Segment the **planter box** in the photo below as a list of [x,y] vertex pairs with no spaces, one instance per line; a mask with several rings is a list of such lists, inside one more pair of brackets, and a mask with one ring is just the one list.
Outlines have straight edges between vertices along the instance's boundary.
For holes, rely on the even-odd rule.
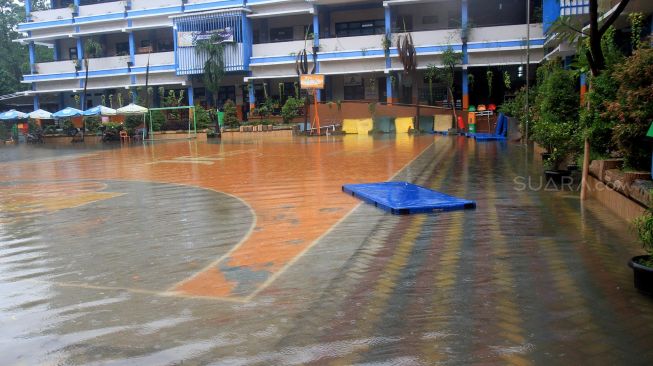
[[629,186],[629,196],[634,200],[647,207],[651,205],[651,190],[653,190],[653,181],[649,180],[637,179]]
[[625,174],[621,170],[617,169],[606,169],[603,175],[603,182],[609,187],[627,196],[626,185]]
[[604,175],[607,170],[612,169],[621,169],[623,166],[623,159],[609,159],[605,160],[593,160],[590,164],[589,173],[600,180],[604,180]]

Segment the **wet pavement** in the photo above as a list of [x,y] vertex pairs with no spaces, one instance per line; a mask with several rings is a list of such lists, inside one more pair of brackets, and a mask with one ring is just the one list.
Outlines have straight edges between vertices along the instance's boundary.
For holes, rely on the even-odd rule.
[[[593,201],[581,205],[576,192],[540,185],[541,166],[522,145],[497,142],[476,143],[465,138],[430,136],[294,138],[253,134],[248,138],[227,138],[221,143],[179,141],[127,146],[0,146],[0,365],[131,365],[271,365],[330,364],[338,365],[537,364],[647,365],[653,363],[653,300],[634,291],[627,259],[642,252],[627,224]],[[394,216],[340,192],[341,184],[391,180],[405,180],[477,202],[476,210],[402,216]]]

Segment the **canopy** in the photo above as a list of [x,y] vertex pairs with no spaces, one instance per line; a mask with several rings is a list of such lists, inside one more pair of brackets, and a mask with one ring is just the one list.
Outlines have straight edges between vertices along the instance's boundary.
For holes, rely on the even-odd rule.
[[117,113],[119,114],[128,115],[143,115],[147,113],[148,109],[144,107],[131,103],[130,104],[124,107],[117,109]]
[[75,117],[80,116],[84,113],[82,111],[74,108],[68,107],[65,108],[52,114],[53,118],[60,118]]
[[38,109],[28,114],[29,118],[34,119],[52,119],[52,113],[46,111],[41,109]]
[[100,105],[97,106],[86,110],[83,113],[84,116],[98,116],[96,115],[111,116],[116,115],[117,111],[114,109],[110,108]]
[[8,120],[27,119],[28,115],[22,112],[12,109],[8,111],[3,113],[0,113],[0,120]]

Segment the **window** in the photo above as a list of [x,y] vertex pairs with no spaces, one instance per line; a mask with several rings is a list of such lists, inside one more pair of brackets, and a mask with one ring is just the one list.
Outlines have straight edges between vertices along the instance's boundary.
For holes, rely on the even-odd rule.
[[394,32],[403,32],[404,30],[411,31],[413,30],[412,16],[410,15],[398,15],[396,19],[394,20],[393,29]]
[[428,16],[423,16],[422,19],[422,23],[426,25],[427,24],[437,24],[438,22],[438,16],[436,15],[432,15]]
[[336,36],[340,37],[359,36],[365,35],[384,34],[385,32],[385,24],[383,19],[378,20],[373,20],[363,21],[335,23]]
[[140,46],[141,47],[150,47],[151,43],[150,44],[150,40],[142,40]]
[[270,29],[270,41],[272,42],[289,41],[293,40],[293,28],[291,27],[284,27],[282,28],[274,28]]
[[116,46],[116,55],[119,56],[123,56],[128,55],[130,54],[129,49],[129,43],[127,42],[118,42],[120,43],[116,43],[115,48]]
[[77,50],[77,48],[76,47],[72,47],[70,48],[69,49],[69,58],[70,60],[74,60],[78,59]]
[[166,52],[173,51],[173,44],[171,40],[159,40],[157,43],[157,52]]

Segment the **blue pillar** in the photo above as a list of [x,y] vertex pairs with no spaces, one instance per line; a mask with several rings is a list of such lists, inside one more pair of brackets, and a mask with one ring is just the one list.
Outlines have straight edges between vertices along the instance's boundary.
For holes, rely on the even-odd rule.
[[134,33],[133,31],[129,33],[129,44],[130,60],[132,64],[133,65],[134,65],[135,59],[135,40]]
[[35,94],[33,98],[33,104],[34,110],[40,109],[40,104],[39,95],[37,94]]
[[191,84],[187,89],[188,101],[188,105],[190,106],[194,106],[194,90]]
[[249,97],[250,113],[256,108],[255,91],[254,86],[254,82],[251,80],[250,80],[248,85],[249,85],[248,91]]
[[560,0],[543,0],[543,30],[546,35],[550,27],[560,16]]
[[132,103],[136,104],[136,101],[138,97],[138,92],[136,88],[132,88],[131,91],[131,93]]
[[28,45],[30,68],[31,73],[34,73],[35,69],[36,58],[35,51],[35,47],[34,42],[30,41]]
[[59,94],[59,109],[64,109],[66,106],[64,93],[62,92],[60,93]]
[[[317,52],[319,49],[319,15],[318,6],[314,6],[313,21],[313,35],[314,39],[313,40],[314,51]],[[316,60],[315,70],[316,68],[316,73],[320,74],[320,62]],[[321,94],[322,96],[321,90],[316,90],[316,97],[318,101],[321,101]]]
[[243,53],[243,66],[245,71],[249,71],[250,60],[252,53],[253,36],[252,27],[252,20],[249,18],[247,18],[244,13],[241,18],[242,35]]
[[[469,96],[468,73],[467,67],[468,63],[468,51],[467,38],[466,35],[462,41],[462,63],[463,67],[462,78],[462,106],[463,112],[469,108]],[[461,7],[461,25],[462,29],[467,29],[468,25],[468,0],[462,0]],[[452,101],[454,104],[455,106],[455,101]]]
[[[389,105],[395,102],[393,95],[391,75],[390,71],[392,64],[389,50],[385,56],[385,60],[386,84],[386,101]],[[391,41],[392,37],[391,9],[389,5],[384,8],[384,13],[385,35]]]
[[76,9],[73,13],[73,14],[75,17],[78,13],[80,4],[80,0],[74,0],[73,4],[75,5],[75,9]]
[[31,13],[31,1],[27,0],[25,2],[26,20],[28,22],[30,21]]
[[60,52],[59,47],[59,40],[55,40],[53,46],[53,60],[55,61],[59,61],[60,56],[59,53]]
[[82,60],[84,55],[83,42],[83,38],[80,36],[81,37],[77,38],[77,45],[76,43],[77,49],[77,58],[80,62]]

